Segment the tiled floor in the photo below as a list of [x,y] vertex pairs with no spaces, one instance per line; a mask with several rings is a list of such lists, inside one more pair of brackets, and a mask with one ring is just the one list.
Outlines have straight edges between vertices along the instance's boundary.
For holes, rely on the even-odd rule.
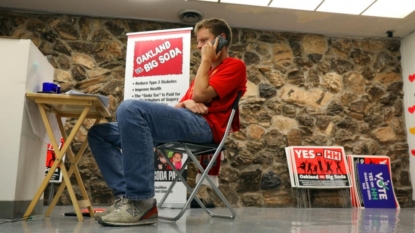
[[[235,220],[212,218],[200,209],[189,209],[183,217],[175,223],[162,221],[155,225],[131,227],[103,227],[93,219],[87,218],[82,222],[78,222],[76,217],[63,216],[64,212],[72,211],[72,207],[56,207],[51,217],[37,216],[26,222],[6,223],[0,225],[0,232],[21,233],[63,233],[118,232],[163,233],[172,232],[176,233],[193,232],[219,233],[224,232],[252,232],[256,233],[267,232],[296,233],[398,233],[410,233],[415,232],[415,208],[404,208],[399,210],[391,209],[377,209],[329,208],[325,209],[319,208],[304,209],[290,208],[236,208],[237,216]],[[159,214],[174,214],[178,210],[162,209]],[[226,214],[226,209],[218,208],[212,209],[218,213]]]

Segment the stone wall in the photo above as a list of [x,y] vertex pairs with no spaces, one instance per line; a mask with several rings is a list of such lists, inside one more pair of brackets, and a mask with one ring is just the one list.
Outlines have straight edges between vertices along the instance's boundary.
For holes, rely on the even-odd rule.
[[[330,37],[318,35],[264,31],[235,28],[230,54],[244,60],[248,68],[248,91],[240,103],[242,128],[240,132],[232,134],[227,144],[228,148],[220,175],[220,188],[234,206],[260,206],[265,207],[296,206],[296,199],[290,185],[284,147],[294,145],[343,146],[348,154],[389,155],[392,161],[393,181],[399,201],[402,206],[411,206],[411,184],[409,180],[409,158],[403,114],[403,94],[400,58],[400,41],[396,39],[365,39]],[[187,27],[179,24],[59,15],[20,13],[0,11],[0,36],[8,38],[30,38],[55,68],[54,81],[60,84],[63,91],[79,89],[89,93],[98,93],[110,97],[110,110],[113,115],[108,121],[113,121],[116,108],[123,99],[126,41],[126,32],[132,32]],[[89,150],[80,162],[80,171],[87,190],[94,204],[110,204],[112,197]],[[310,195],[314,206],[342,206],[340,191],[313,190]],[[75,139],[72,149],[76,152],[84,140],[92,122],[86,120]],[[195,75],[200,58],[193,35],[192,39],[191,76]],[[203,195],[217,204],[217,198],[206,189]],[[60,204],[70,204],[69,194],[65,194],[60,200]],[[66,124],[66,129],[70,130],[76,121],[70,119]],[[189,167],[189,179],[194,181],[194,167]]]

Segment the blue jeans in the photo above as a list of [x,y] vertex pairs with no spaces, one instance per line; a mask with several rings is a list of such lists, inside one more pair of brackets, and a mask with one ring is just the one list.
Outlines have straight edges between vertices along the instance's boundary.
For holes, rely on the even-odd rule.
[[176,108],[166,105],[138,100],[126,100],[121,103],[116,112],[117,122],[106,123],[93,126],[88,133],[88,140],[90,148],[108,186],[113,190],[115,197],[124,196],[132,200],[142,200],[154,197],[154,153],[153,148],[160,144],[175,141],[185,141],[199,143],[213,143],[213,137],[210,126],[202,116],[195,114],[184,108]]

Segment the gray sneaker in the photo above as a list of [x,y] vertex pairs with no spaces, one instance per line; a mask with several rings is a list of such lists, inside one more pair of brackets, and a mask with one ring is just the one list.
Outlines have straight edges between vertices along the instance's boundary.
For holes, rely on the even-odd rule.
[[112,212],[118,207],[121,206],[123,197],[118,197],[120,198],[115,199],[114,204],[108,207],[105,211],[97,213],[94,214],[94,218],[98,220],[100,218],[107,215]]
[[107,215],[102,217],[97,221],[104,226],[129,226],[142,225],[153,224],[158,222],[158,212],[156,200],[154,198],[152,204],[149,204],[143,201],[135,201],[125,198],[120,202],[122,203],[120,207],[115,209],[114,211]]

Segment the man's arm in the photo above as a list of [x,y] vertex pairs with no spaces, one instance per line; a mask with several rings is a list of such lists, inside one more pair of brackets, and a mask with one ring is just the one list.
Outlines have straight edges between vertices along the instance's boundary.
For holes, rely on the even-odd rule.
[[186,100],[182,102],[175,105],[174,107],[179,108],[185,108],[189,110],[194,113],[203,115],[208,113],[208,108],[202,103],[197,103],[193,100]]
[[184,103],[182,102],[177,103],[174,107],[177,108],[184,108]]
[[215,90],[214,88],[209,85],[209,76],[208,74],[211,67],[211,62],[207,60],[202,60],[197,72],[193,89],[193,94],[192,98],[195,102],[202,103],[203,103],[207,102],[212,99],[218,95]]
[[193,90],[193,94],[192,98],[195,102],[200,103],[205,103],[209,101],[218,95],[214,88],[209,85],[209,76],[208,74],[212,66],[213,61],[217,60],[220,56],[222,52],[216,53],[216,49],[218,45],[218,38],[214,45],[207,43],[202,47],[201,52],[201,63],[198,69],[195,79]]

